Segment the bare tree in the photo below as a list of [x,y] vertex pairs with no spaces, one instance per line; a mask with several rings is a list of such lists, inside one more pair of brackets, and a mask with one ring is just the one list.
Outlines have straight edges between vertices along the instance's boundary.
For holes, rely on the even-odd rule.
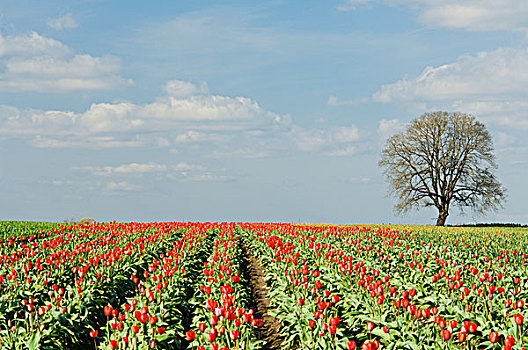
[[452,203],[456,205],[462,210],[469,208],[480,213],[501,207],[505,197],[505,190],[494,175],[497,166],[495,162],[492,140],[484,125],[473,116],[460,113],[434,112],[424,114],[410,123],[404,132],[392,136],[386,142],[379,165],[384,168],[384,173],[390,184],[391,192],[399,199],[395,209],[400,214],[422,206],[435,206],[438,211],[437,225],[444,226]]

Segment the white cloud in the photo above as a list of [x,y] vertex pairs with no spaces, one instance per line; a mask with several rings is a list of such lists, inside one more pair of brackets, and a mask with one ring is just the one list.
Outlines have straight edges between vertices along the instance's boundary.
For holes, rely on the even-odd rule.
[[188,176],[181,180],[192,182],[199,182],[218,181],[224,182],[227,181],[232,181],[236,179],[236,177],[228,175],[221,175],[210,173],[204,173],[206,174],[201,174]]
[[87,167],[78,167],[73,169],[91,172],[95,175],[104,176],[122,175],[133,174],[141,174],[155,172],[163,172],[167,170],[167,166],[152,162],[148,163],[136,163],[124,164],[119,166]]
[[195,84],[188,82],[177,80],[173,80],[166,83],[164,87],[164,91],[170,96],[178,98],[183,98],[203,94],[208,94],[209,91],[206,83],[202,83],[200,86],[196,86]]
[[97,90],[106,90],[131,85],[132,81],[120,77],[121,61],[118,57],[112,56],[93,57],[87,54],[72,54],[71,49],[54,39],[44,37],[35,32],[29,34],[5,37],[0,34],[0,86],[0,91],[19,92],[29,91],[33,92],[60,93],[74,91]]
[[124,181],[117,182],[111,181],[106,184],[105,189],[105,193],[108,194],[116,194],[120,192],[127,191],[139,191],[143,189],[144,188],[140,185],[134,184]]
[[[154,174],[162,174],[164,177],[158,176],[154,177],[158,181],[164,179],[176,181],[224,181],[235,180],[234,176],[224,174],[222,170],[211,171],[200,165],[192,164],[183,161],[173,165],[166,165],[153,162],[147,163],[132,163],[115,166],[91,166],[73,167],[72,169],[77,171],[89,173],[92,175],[124,179],[121,181],[111,181],[107,183],[103,183],[103,191],[113,193],[124,191],[134,191],[143,189],[143,186],[134,184],[129,181],[131,179],[138,179],[138,176],[148,175],[150,180]],[[93,187],[98,189],[98,186]]]
[[359,183],[357,182],[364,184],[370,183],[372,180],[372,178],[368,177],[350,177],[348,180],[349,182],[354,183]]
[[511,94],[526,94],[526,87],[528,83],[528,48],[501,48],[490,52],[482,52],[476,55],[459,57],[455,62],[436,67],[427,67],[417,79],[403,79],[395,83],[382,86],[380,90],[374,94],[373,99],[378,102],[407,101],[420,99],[433,100],[459,99],[464,98],[505,96]]
[[346,148],[340,149],[335,150],[327,152],[328,155],[333,156],[348,156],[352,155],[356,153],[356,148],[353,146],[347,146]]
[[491,123],[496,127],[515,132],[528,130],[528,103],[526,99],[528,95],[528,48],[501,48],[490,52],[483,52],[473,56],[461,56],[455,62],[436,67],[428,67],[416,79],[403,79],[395,83],[382,86],[373,96],[374,101],[386,103],[391,102],[403,103],[414,111],[419,111],[444,110],[459,111],[476,115],[486,121]]
[[214,181],[229,181],[234,180],[237,178],[231,175],[226,175],[223,170],[219,170],[211,171],[200,165],[190,164],[186,162],[181,162],[171,167],[172,171],[167,172],[167,178],[171,180],[182,182],[191,182]]
[[[326,130],[324,129],[308,129],[294,128],[292,132],[293,139],[300,150],[309,152],[320,151],[328,155],[336,156],[349,155],[355,152],[354,146],[349,144],[360,140],[359,131],[355,125],[348,127],[340,127]],[[343,144],[348,144],[344,149]]]
[[[461,29],[471,31],[497,31],[501,30],[516,31],[526,31],[528,27],[528,2],[516,0],[385,0],[385,3],[392,5],[403,5],[408,7],[416,13],[417,21],[425,26],[452,29]],[[347,0],[343,5],[337,6],[338,10],[345,11],[354,10],[362,6],[374,2],[371,0]]]
[[501,99],[478,100],[480,99],[470,100],[459,100],[451,102],[451,109],[462,111],[482,117],[496,126],[509,131],[510,137],[516,137],[511,133],[523,131],[524,132],[528,131],[528,102],[514,97],[505,97]]
[[225,151],[219,151],[217,150],[212,153],[212,156],[216,158],[231,158],[246,159],[250,159],[265,158],[271,156],[271,152],[267,150],[263,150],[248,148],[241,148],[233,150]]
[[[87,110],[79,112],[55,110],[18,109],[12,106],[0,105],[0,136],[25,139],[38,148],[118,148],[148,146],[161,148],[179,146],[169,152],[181,154],[196,152],[215,158],[235,157],[240,158],[264,158],[287,151],[315,151],[334,156],[352,155],[356,150],[353,144],[361,138],[357,126],[335,127],[328,129],[306,129],[295,127],[289,115],[281,115],[262,109],[257,102],[245,97],[231,97],[207,94],[205,89],[189,83],[178,83],[187,93],[178,95],[197,94],[185,97],[169,95],[158,97],[152,103],[138,104],[130,102],[94,103]],[[122,170],[111,168],[99,169],[100,174],[113,174]]]
[[329,96],[329,98],[327,104],[330,106],[351,106],[360,105],[368,102],[368,98],[365,97],[357,99],[345,100],[339,100],[337,97],[333,96]]
[[30,34],[4,37],[0,33],[0,57],[5,57],[19,56],[24,57],[43,56],[60,57],[71,54],[71,50],[60,42],[54,39],[44,37],[35,32],[28,33]]
[[442,27],[450,29],[463,29],[473,31],[518,30],[522,30],[528,27],[528,2],[516,0],[391,0],[394,2],[405,4],[418,11],[418,21],[424,25]]
[[181,162],[171,167],[173,170],[180,171],[200,170],[203,170],[203,167],[198,165],[195,165],[184,162]]
[[74,20],[71,14],[66,14],[62,16],[57,18],[47,20],[47,25],[51,28],[58,30],[70,29],[77,28],[78,26],[77,22]]
[[[119,147],[121,142],[128,142],[132,145],[146,142],[160,146],[160,138],[166,141],[169,133],[179,132],[175,141],[181,143],[196,141],[226,142],[232,139],[232,132],[242,132],[244,137],[248,141],[256,137],[264,137],[275,131],[286,131],[291,123],[291,118],[263,110],[255,101],[244,97],[232,97],[209,95],[201,95],[184,98],[177,98],[173,96],[163,96],[151,103],[143,104],[136,104],[128,102],[114,103],[99,103],[91,105],[85,112],[76,113],[71,111],[44,111],[29,109],[21,110],[11,106],[0,105],[0,135],[29,138],[41,147],[81,146],[90,147],[108,147],[110,143]],[[161,146],[168,145],[168,142],[161,142]],[[155,137],[149,137],[153,132]]]
[[359,7],[370,3],[373,0],[347,0],[342,4],[337,6],[337,9],[341,11],[347,11],[356,9]]
[[502,148],[516,144],[515,143],[515,137],[513,137],[507,133],[503,132],[499,132],[495,137],[495,143],[494,141],[495,146]]
[[[66,136],[62,139],[58,139],[55,137],[44,137],[37,135],[30,141],[32,145],[38,148],[86,148],[90,149],[127,148],[138,147],[147,144],[148,140],[144,138],[134,137],[130,138],[119,138],[112,136],[92,136],[88,135],[78,136],[74,135]],[[2,132],[0,129],[0,135]]]
[[388,120],[384,119],[380,120],[378,125],[377,132],[381,139],[384,140],[391,136],[392,135],[398,132],[401,132],[405,128],[405,124],[401,122],[402,121],[396,119]]
[[193,130],[190,130],[184,133],[178,134],[175,138],[175,142],[178,143],[200,142],[204,142],[223,141],[229,138],[227,135],[222,135],[218,134],[201,132]]
[[336,142],[343,143],[347,143],[357,141],[359,138],[359,132],[358,128],[354,125],[350,127],[342,127],[337,129],[333,132],[332,137]]

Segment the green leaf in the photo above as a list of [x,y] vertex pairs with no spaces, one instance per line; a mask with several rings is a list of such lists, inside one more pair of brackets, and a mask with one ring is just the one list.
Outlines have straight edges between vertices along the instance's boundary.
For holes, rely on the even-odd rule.
[[410,348],[414,350],[420,350],[420,348],[417,344],[413,342],[408,341],[405,343],[408,347],[406,348]]
[[382,338],[386,341],[389,341],[390,339],[390,338],[389,334],[384,332],[381,328],[376,328],[372,330],[372,334],[376,335]]
[[40,340],[41,336],[40,337],[40,332],[36,331],[37,332],[33,332],[30,338],[27,343],[27,345],[30,350],[34,350],[39,349]]

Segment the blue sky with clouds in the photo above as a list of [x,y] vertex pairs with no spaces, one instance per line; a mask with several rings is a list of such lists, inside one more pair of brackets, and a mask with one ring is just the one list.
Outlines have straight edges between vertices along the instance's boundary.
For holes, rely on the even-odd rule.
[[2,0],[0,10],[0,219],[59,220],[89,216],[102,221],[115,220],[228,220],[355,223],[435,223],[436,212],[429,208],[397,217],[378,163],[384,140],[426,111],[442,110],[468,112],[477,116],[493,135],[499,169],[497,174],[509,192],[505,208],[482,217],[452,212],[447,223],[485,221],[528,222],[527,191],[524,181],[528,170],[528,3],[516,0],[346,0],[309,2],[303,1],[132,1],[78,0],[64,1]]

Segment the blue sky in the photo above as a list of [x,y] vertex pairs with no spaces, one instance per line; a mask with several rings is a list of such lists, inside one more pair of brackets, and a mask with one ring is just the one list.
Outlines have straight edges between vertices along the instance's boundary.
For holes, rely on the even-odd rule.
[[447,223],[476,222],[528,222],[528,190],[524,182],[528,168],[528,3],[512,0],[381,0],[289,1],[130,1],[80,0],[62,1],[2,0],[0,8],[0,219],[60,221],[71,218],[92,217],[98,220],[151,221],[163,220],[328,222],[339,223],[435,223],[436,212],[429,208],[399,216],[393,212],[394,200],[387,195],[387,185],[377,164],[385,140],[424,112],[440,110],[474,113],[493,135],[500,179],[509,192],[504,209],[481,216],[452,212]]

